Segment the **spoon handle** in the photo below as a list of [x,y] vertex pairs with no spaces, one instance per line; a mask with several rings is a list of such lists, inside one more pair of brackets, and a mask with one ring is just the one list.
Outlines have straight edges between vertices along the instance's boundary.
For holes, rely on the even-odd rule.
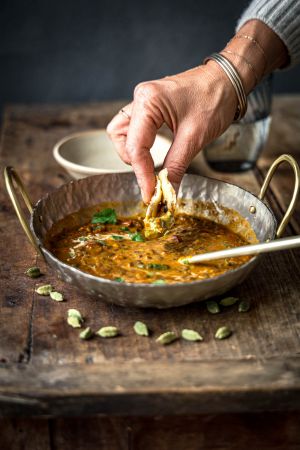
[[254,255],[260,253],[265,253],[300,247],[300,236],[294,236],[292,237],[283,238],[268,242],[244,246],[218,251],[201,254],[190,257],[180,259],[180,262],[185,263],[195,264],[218,259],[236,257],[250,255]]

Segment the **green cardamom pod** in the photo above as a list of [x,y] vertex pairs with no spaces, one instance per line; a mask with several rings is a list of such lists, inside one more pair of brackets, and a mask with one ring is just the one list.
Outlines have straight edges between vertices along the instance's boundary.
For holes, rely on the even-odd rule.
[[136,334],[142,336],[149,336],[149,332],[148,328],[146,324],[140,321],[136,321],[138,322],[135,322],[134,327],[133,327]]
[[99,329],[96,334],[104,338],[109,338],[116,337],[119,333],[118,329],[114,326],[106,326]]
[[181,337],[186,340],[191,341],[202,341],[203,339],[203,337],[196,331],[189,329],[183,329],[181,332]]
[[84,321],[83,320],[81,313],[76,309],[68,309],[68,317],[74,317],[78,318],[80,321]]
[[39,268],[35,266],[34,267],[28,268],[25,272],[25,274],[29,277],[33,278],[37,278],[41,276],[42,275]]
[[50,294],[51,299],[52,299],[59,302],[63,301],[63,294],[62,294],[59,292],[55,291],[51,291]]
[[175,333],[171,331],[169,331],[160,335],[155,341],[163,345],[167,345],[171,343],[177,339],[177,337]]
[[212,314],[216,314],[220,312],[220,308],[218,303],[217,302],[213,300],[210,300],[206,302],[206,307],[208,312]]
[[68,314],[67,323],[74,328],[81,328],[83,321],[82,315],[81,314],[78,310],[74,309],[68,309]]
[[36,293],[43,296],[47,296],[51,294],[49,293],[53,291],[53,289],[52,285],[48,284],[49,285],[45,285],[37,287],[35,290]]
[[220,302],[221,305],[225,307],[234,305],[239,299],[240,298],[232,297],[225,297],[227,298],[223,298]]
[[247,312],[250,310],[251,303],[250,300],[246,299],[244,299],[239,303],[238,310],[238,311],[242,313]]
[[90,327],[85,328],[83,331],[81,331],[79,335],[80,339],[85,340],[87,340],[91,338],[93,334],[93,333]]
[[232,332],[227,326],[223,326],[218,329],[215,334],[215,338],[220,340],[228,338],[230,335],[231,337]]
[[78,317],[74,316],[68,316],[67,321],[68,324],[74,328],[81,328],[82,322]]

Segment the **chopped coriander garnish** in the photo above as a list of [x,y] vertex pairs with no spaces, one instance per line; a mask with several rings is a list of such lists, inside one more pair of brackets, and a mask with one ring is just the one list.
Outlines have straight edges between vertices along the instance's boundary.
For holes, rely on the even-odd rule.
[[167,270],[171,267],[169,265],[163,264],[150,263],[146,265],[148,269],[159,270]]
[[157,280],[156,280],[151,283],[151,284],[160,285],[166,284],[165,280],[161,279]]
[[[141,261],[136,261],[134,265],[136,267],[141,269],[160,270],[167,270],[171,267],[169,265],[163,264],[151,263],[145,264]],[[147,272],[150,273],[152,272]]]
[[81,241],[87,241],[88,239],[88,238],[84,236],[82,236],[78,237],[78,240]]
[[189,265],[189,260],[188,259],[184,259],[180,261],[182,264]]
[[116,235],[112,235],[112,238],[115,240],[119,241],[124,239],[124,237],[122,236]]
[[119,228],[121,229],[119,230],[124,231],[129,231],[129,228],[127,226],[123,226]]
[[97,239],[96,242],[101,245],[103,246],[107,246],[107,243],[103,240]]
[[141,242],[145,241],[144,240],[144,238],[141,233],[137,232],[136,233],[132,233],[130,236],[132,241]]
[[113,279],[115,280],[113,281],[120,282],[124,282],[125,280],[121,277],[117,277]]
[[102,224],[106,223],[111,224],[116,224],[117,222],[117,216],[115,210],[111,208],[106,208],[101,211],[94,214],[91,221],[93,224],[98,223],[102,223]]
[[105,229],[105,226],[103,225],[97,225],[92,228],[95,230],[101,230]]

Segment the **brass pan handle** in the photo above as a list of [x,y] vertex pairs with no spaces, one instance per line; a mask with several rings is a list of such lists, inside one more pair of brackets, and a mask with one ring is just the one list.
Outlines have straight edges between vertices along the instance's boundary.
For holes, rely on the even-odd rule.
[[33,208],[32,203],[26,190],[19,176],[13,167],[7,166],[4,170],[4,176],[6,188],[18,218],[29,240],[38,253],[42,256],[43,255],[27,223],[26,218],[22,209],[19,202],[16,192],[15,184],[20,192],[23,199],[31,215],[32,214]]
[[294,171],[295,177],[294,191],[293,192],[292,198],[285,214],[277,230],[276,235],[279,238],[283,233],[295,209],[299,193],[300,181],[300,171],[299,166],[295,159],[291,155],[283,154],[273,162],[267,174],[260,191],[258,198],[261,200],[263,200],[268,187],[273,176],[279,165],[283,162],[288,162]]

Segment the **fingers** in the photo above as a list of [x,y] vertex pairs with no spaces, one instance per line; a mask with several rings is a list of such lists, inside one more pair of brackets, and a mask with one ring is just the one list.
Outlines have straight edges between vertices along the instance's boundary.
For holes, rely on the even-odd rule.
[[129,164],[131,164],[136,175],[142,194],[143,199],[147,204],[150,200],[155,188],[156,181],[154,171],[154,163],[150,151],[155,139],[157,131],[163,123],[163,116],[159,107],[161,96],[161,91],[156,82],[148,82],[142,83],[136,87],[134,95],[134,102],[124,107],[125,113],[116,115],[108,126],[107,131],[114,143],[122,160]]
[[154,163],[150,151],[155,139],[157,131],[157,128],[150,114],[138,102],[135,103],[132,111],[132,115],[128,131],[126,147],[127,154],[137,178],[138,183],[141,189],[143,201],[149,203],[155,188],[156,181],[154,171]]
[[[132,108],[132,102],[121,109],[118,114],[116,114],[108,125],[106,130],[114,144],[117,150],[120,157],[126,164],[130,164],[131,162],[126,149],[126,143]],[[121,112],[124,111],[124,113]]]
[[177,194],[181,182],[184,175],[190,163],[194,157],[200,149],[199,141],[195,138],[196,134],[193,130],[183,123],[179,128],[171,147],[165,159],[163,167],[168,169],[168,177],[174,188]]

